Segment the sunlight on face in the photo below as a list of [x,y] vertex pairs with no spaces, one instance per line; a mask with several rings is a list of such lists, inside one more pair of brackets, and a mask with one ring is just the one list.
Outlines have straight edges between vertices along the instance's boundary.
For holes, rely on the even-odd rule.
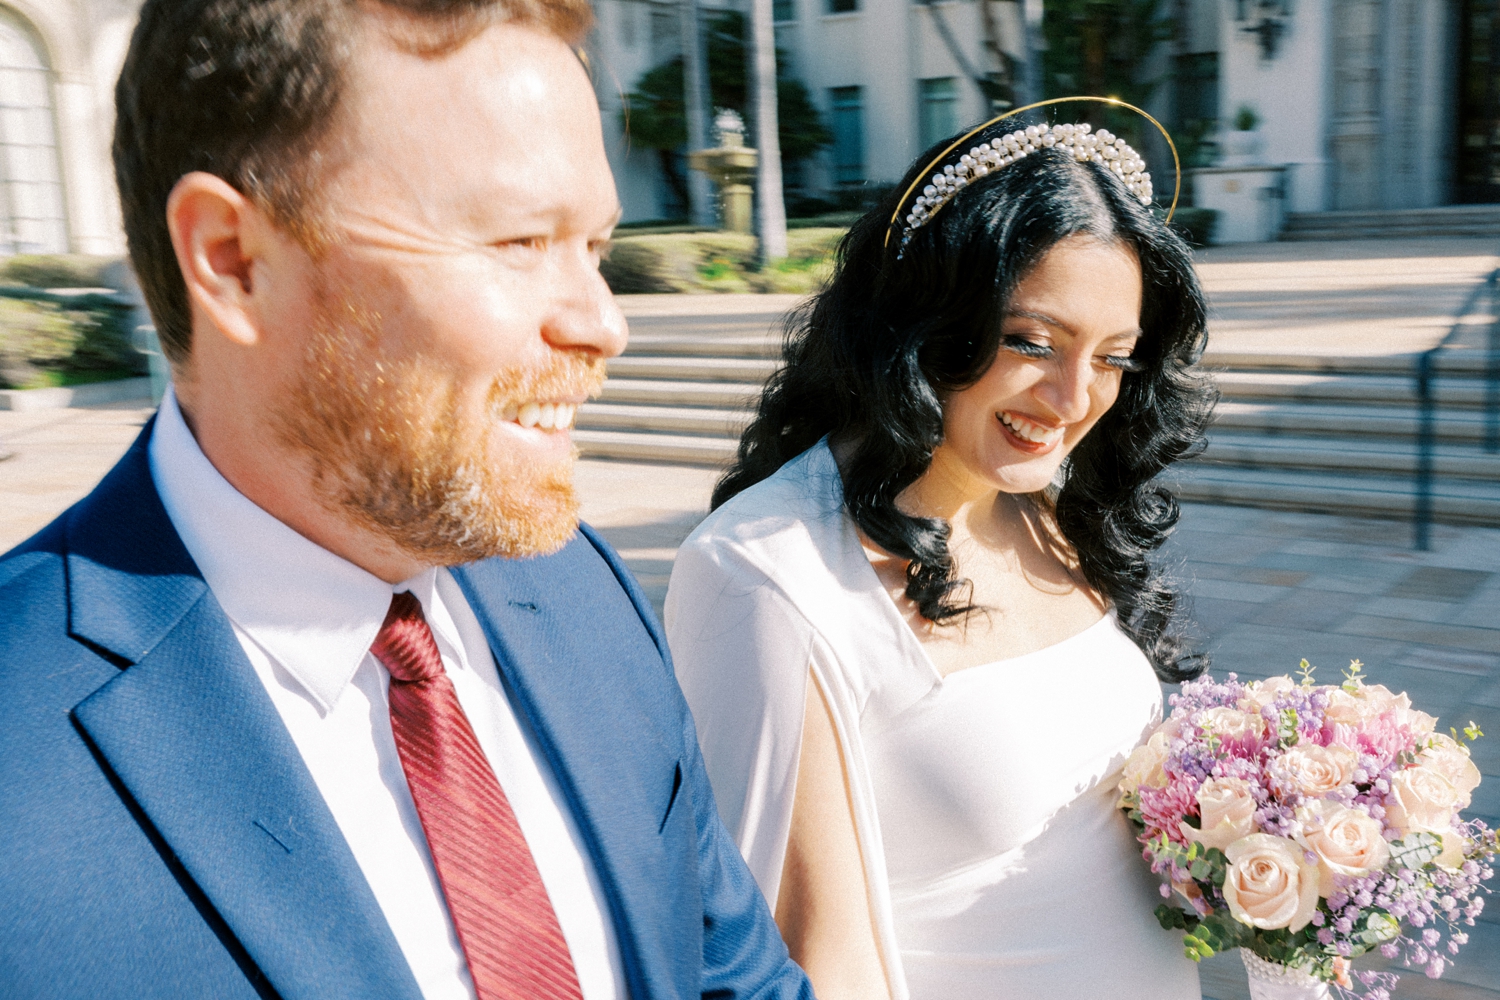
[[1129,357],[1138,338],[1142,295],[1142,270],[1132,248],[1076,235],[1059,242],[1018,285],[1003,316],[1000,349],[989,369],[974,385],[948,396],[944,403],[944,441],[934,453],[934,464],[969,482],[977,492],[1035,493],[1050,484],[1061,462],[1116,401],[1123,372],[1133,367]]
[[619,214],[604,148],[597,104],[585,72],[564,42],[525,27],[497,24],[448,56],[423,58],[388,44],[374,19],[350,73],[348,92],[330,147],[332,163],[322,200],[330,238],[296,320],[307,334],[277,422],[284,440],[312,458],[323,501],[429,563],[450,565],[495,555],[521,556],[554,550],[576,528],[577,504],[571,482],[574,451],[567,428],[528,424],[527,410],[569,412],[602,386],[604,359],[624,349],[626,324],[598,270],[599,255]]

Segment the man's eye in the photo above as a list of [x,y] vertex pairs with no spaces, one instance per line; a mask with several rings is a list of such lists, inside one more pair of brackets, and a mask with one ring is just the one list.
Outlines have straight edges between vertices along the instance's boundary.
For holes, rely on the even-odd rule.
[[544,250],[547,242],[544,237],[536,236],[528,236],[503,241],[496,245],[505,249]]
[[1030,358],[1045,358],[1051,355],[1052,349],[1049,345],[1030,340],[1018,335],[1006,335],[1003,339],[1003,346],[1007,349],[1022,356]]

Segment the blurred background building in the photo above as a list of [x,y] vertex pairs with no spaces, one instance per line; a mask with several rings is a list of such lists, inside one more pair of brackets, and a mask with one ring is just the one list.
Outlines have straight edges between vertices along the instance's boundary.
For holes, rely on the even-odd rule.
[[[1193,177],[1198,201],[1250,199],[1277,231],[1283,213],[1420,209],[1500,200],[1500,0],[772,0],[779,57],[781,130],[788,205],[793,215],[854,207],[899,177],[914,156],[944,134],[1034,97],[1083,92],[1113,94],[1144,104],[1170,125],[1191,168],[1270,167],[1244,180],[1212,173]],[[108,154],[113,86],[140,0],[0,0],[0,252],[118,253],[122,247]],[[599,23],[592,46],[608,141],[629,222],[685,218],[688,194],[682,114],[682,3],[671,0],[595,0]],[[746,110],[743,46],[746,0],[700,0],[710,106]],[[1143,134],[1159,176],[1166,150]]]

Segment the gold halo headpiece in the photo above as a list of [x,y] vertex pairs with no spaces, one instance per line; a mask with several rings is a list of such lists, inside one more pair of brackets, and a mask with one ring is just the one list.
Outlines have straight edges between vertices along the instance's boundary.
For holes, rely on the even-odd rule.
[[[1158,129],[1173,153],[1175,180],[1173,198],[1165,220],[1169,223],[1177,206],[1181,184],[1180,162],[1174,142],[1160,122],[1143,109],[1111,97],[1072,96],[1029,104],[992,118],[952,142],[920,172],[899,201],[886,232],[885,245],[889,245],[891,233],[902,221],[902,246],[961,190],[969,184],[1037,150],[1060,147],[1072,153],[1079,160],[1099,163],[1114,172],[1134,195],[1146,205],[1153,200],[1153,187],[1143,159],[1122,139],[1103,129],[1094,132],[1089,124],[1032,125],[979,143],[946,166],[943,161],[959,147],[1002,121],[1037,108],[1063,103],[1090,102],[1125,108],[1138,113]],[[903,210],[918,187],[922,189],[903,218]]]

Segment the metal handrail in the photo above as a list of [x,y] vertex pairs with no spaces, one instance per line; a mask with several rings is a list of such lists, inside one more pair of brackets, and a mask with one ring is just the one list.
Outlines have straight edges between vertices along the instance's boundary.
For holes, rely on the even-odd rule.
[[1484,418],[1485,422],[1483,449],[1491,454],[1500,451],[1500,320],[1496,289],[1500,287],[1500,269],[1496,269],[1472,291],[1458,318],[1440,343],[1418,355],[1414,376],[1419,413],[1415,478],[1414,527],[1415,548],[1422,551],[1430,550],[1436,410],[1432,381],[1435,377],[1435,364],[1439,355],[1452,344],[1461,330],[1470,325],[1464,319],[1474,313],[1482,296],[1488,296],[1488,331],[1485,372]]

